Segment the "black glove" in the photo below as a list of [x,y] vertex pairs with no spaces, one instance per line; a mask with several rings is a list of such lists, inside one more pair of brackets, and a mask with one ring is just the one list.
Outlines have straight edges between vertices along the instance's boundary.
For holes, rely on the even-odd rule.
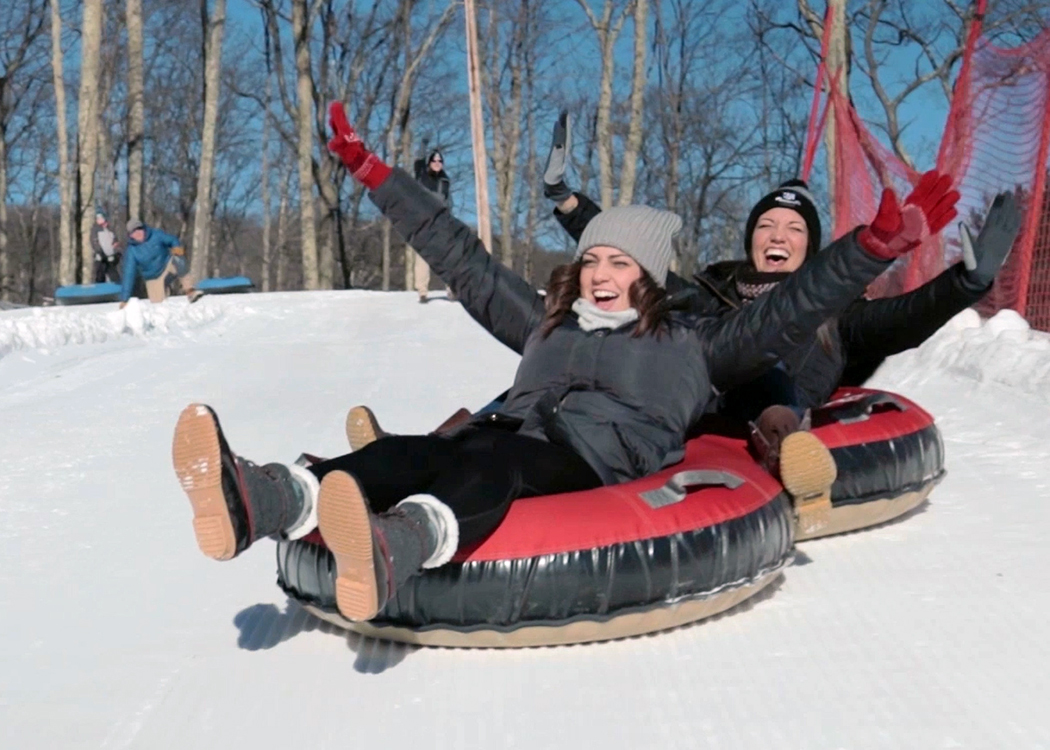
[[564,178],[567,167],[569,153],[571,149],[571,130],[569,126],[569,116],[567,110],[562,110],[553,131],[551,148],[544,177],[544,196],[558,204],[573,196],[573,191],[564,183]]
[[960,225],[960,236],[967,281],[977,288],[986,288],[992,283],[1006,259],[1013,245],[1021,225],[1021,214],[1014,192],[1004,192],[996,196],[988,213],[978,236],[975,241],[966,225]]

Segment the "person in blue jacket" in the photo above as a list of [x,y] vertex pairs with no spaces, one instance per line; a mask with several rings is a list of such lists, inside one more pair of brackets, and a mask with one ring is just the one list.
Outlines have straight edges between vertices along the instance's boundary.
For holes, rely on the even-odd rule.
[[139,273],[143,277],[150,301],[156,303],[163,301],[167,296],[167,284],[173,277],[179,279],[184,292],[191,303],[197,301],[203,293],[195,289],[189,275],[185,252],[177,238],[158,229],[150,227],[137,219],[132,219],[127,222],[128,241],[124,259],[120,308],[124,307],[130,297]]

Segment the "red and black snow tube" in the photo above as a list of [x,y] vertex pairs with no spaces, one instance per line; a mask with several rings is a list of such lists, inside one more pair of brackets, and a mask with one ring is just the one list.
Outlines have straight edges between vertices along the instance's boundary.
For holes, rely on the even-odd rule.
[[921,504],[944,475],[944,449],[941,436],[932,416],[913,402],[896,394],[864,388],[843,388],[838,391],[827,405],[814,412],[814,432],[831,451],[838,468],[838,477],[832,489],[832,509],[828,525],[810,534],[800,533],[795,538],[799,541],[857,530],[886,522],[909,512]]
[[[643,480],[596,490],[516,500],[501,526],[479,546],[461,551],[451,564],[412,579],[371,623],[349,623],[335,608],[333,559],[318,536],[278,544],[278,584],[292,597],[320,617],[371,636],[425,645],[468,647],[513,647],[586,642],[636,635],[674,627],[715,615],[750,597],[774,581],[791,558],[796,534],[791,502],[781,486],[753,462],[742,440],[712,434],[689,440],[683,462]],[[943,474],[941,440],[930,416],[903,398],[854,388],[836,408],[823,412],[827,424],[814,428],[839,461],[839,478],[833,491],[832,534],[884,521],[915,507]],[[879,509],[872,513],[857,513],[866,506]],[[908,500],[886,508],[904,495]]]

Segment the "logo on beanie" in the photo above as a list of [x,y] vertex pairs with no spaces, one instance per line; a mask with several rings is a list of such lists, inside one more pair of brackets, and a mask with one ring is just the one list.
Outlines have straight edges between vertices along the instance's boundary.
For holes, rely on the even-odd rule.
[[776,202],[786,204],[792,206],[800,206],[802,205],[796,193],[791,191],[784,191],[776,196],[775,200]]

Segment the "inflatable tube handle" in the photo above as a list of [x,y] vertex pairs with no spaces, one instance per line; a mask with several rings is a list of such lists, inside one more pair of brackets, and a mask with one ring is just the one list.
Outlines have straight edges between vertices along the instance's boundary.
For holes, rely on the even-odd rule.
[[908,407],[891,393],[870,393],[857,397],[850,397],[832,402],[814,411],[814,426],[825,424],[831,421],[846,425],[867,421],[873,413],[877,407],[888,407],[904,413]]
[[654,490],[639,493],[642,499],[653,509],[658,509],[684,500],[688,493],[688,487],[718,485],[733,489],[740,487],[745,482],[738,476],[730,472],[714,470],[689,470],[676,473],[662,486]]

